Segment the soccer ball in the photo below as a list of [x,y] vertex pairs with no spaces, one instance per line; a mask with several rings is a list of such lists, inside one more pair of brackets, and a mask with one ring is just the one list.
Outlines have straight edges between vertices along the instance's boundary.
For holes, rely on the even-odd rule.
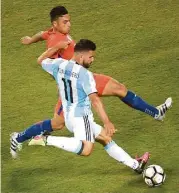
[[164,172],[163,168],[161,166],[157,165],[151,165],[149,166],[145,169],[143,173],[143,177],[145,181],[145,183],[149,186],[153,187],[161,185],[165,181],[166,175]]

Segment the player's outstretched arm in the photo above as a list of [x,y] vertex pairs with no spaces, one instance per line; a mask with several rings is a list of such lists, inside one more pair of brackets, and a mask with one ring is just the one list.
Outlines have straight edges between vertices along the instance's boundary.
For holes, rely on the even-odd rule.
[[21,38],[21,43],[25,45],[29,45],[33,43],[40,42],[38,41],[43,41],[44,39],[42,37],[43,31],[39,32],[31,37],[30,36],[26,36]]
[[93,107],[97,113],[104,125],[104,127],[108,135],[111,136],[115,133],[115,128],[114,126],[109,119],[109,117],[108,117],[106,112],[105,111],[103,103],[102,104],[101,100],[96,93],[93,93],[89,95],[89,97],[91,101]]

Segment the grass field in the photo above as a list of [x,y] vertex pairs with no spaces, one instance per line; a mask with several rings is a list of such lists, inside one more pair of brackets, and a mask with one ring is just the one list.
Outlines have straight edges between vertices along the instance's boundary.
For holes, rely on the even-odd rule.
[[[2,0],[2,118],[1,141],[2,169],[2,193],[122,193],[179,193],[179,95],[179,0],[128,0],[78,1],[68,0],[64,1],[14,0]],[[53,109],[57,99],[56,85],[53,79],[44,72],[36,63],[37,58],[45,48],[45,43],[41,42],[30,46],[24,46],[20,44],[20,37],[27,35],[32,35],[39,31],[47,29],[50,25],[48,14],[50,9],[59,3],[66,6],[72,16],[72,29],[71,34],[74,39],[87,38],[94,40],[97,44],[97,54],[92,71],[109,75],[123,83],[130,89],[134,91],[152,104],[157,105],[163,102],[168,96],[172,96],[174,103],[172,109],[168,112],[164,123],[158,122],[149,117],[122,104],[119,99],[114,97],[103,99],[109,116],[119,130],[114,137],[115,141],[132,155],[141,154],[148,150],[151,154],[150,164],[160,164],[165,170],[167,175],[166,182],[163,186],[156,188],[148,188],[140,175],[136,175],[133,171],[119,163],[109,157],[100,145],[96,144],[93,154],[87,158],[77,156],[52,147],[28,147],[26,142],[18,160],[12,160],[9,151],[9,136],[11,132],[20,131],[35,122],[53,117]],[[54,135],[68,135],[70,134],[65,130],[54,133]]]

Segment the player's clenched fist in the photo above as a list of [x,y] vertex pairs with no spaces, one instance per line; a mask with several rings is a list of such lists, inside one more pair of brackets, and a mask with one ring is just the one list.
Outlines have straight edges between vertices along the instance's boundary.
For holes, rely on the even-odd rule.
[[112,136],[116,131],[115,127],[114,126],[111,122],[107,122],[109,123],[104,124],[104,129],[106,130],[106,134],[109,136]]
[[69,41],[61,41],[54,46],[55,47],[58,49],[67,49],[69,45],[71,42],[72,41],[67,40]]

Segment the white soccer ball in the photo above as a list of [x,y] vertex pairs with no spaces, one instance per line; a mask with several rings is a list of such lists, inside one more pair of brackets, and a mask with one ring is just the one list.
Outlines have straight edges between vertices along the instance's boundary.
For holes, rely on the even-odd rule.
[[153,187],[161,185],[165,181],[166,175],[164,172],[163,168],[161,166],[157,165],[151,165],[149,166],[145,169],[143,173],[143,177],[145,181],[145,183],[149,186]]

